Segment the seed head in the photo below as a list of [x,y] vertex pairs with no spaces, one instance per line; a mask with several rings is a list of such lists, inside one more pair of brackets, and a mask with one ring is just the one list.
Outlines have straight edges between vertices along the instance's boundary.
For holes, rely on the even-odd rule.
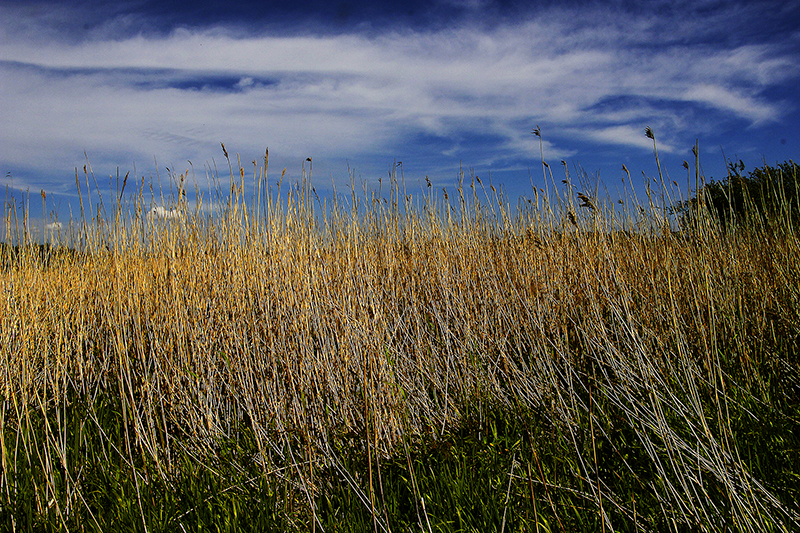
[[586,207],[592,210],[596,208],[594,203],[593,200],[584,194],[578,191],[577,195],[578,197],[581,201],[581,207]]
[[575,215],[572,211],[568,211],[568,217],[571,223],[576,227],[577,227],[577,223]]

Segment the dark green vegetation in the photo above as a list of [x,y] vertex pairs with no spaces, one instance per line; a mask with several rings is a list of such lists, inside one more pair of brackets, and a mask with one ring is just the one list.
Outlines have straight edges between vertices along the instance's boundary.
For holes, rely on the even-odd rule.
[[[309,186],[301,184],[286,197],[245,204],[243,171],[231,172],[233,196],[222,214],[206,218],[198,211],[168,222],[132,217],[110,234],[86,223],[80,230],[86,249],[47,266],[36,250],[2,249],[6,262],[0,281],[0,530],[21,531],[793,531],[800,528],[800,246],[795,229],[798,205],[774,179],[756,203],[747,200],[733,225],[715,207],[713,192],[692,205],[690,222],[681,233],[669,231],[654,193],[646,210],[633,205],[621,215],[586,195],[560,198],[557,209],[541,196],[515,213],[492,187],[487,195],[479,179],[455,192],[455,206],[430,194],[421,208],[402,210],[401,186],[395,182],[388,202],[353,197],[351,207],[332,206],[325,216],[314,218]],[[253,187],[261,196],[262,175],[256,174]]]
[[697,197],[677,204],[677,211],[685,223],[700,209],[700,202],[705,202],[705,206],[724,228],[736,224],[747,226],[767,224],[769,219],[789,220],[796,229],[800,221],[798,178],[798,166],[792,160],[773,167],[766,164],[745,174],[745,166],[743,161],[728,163],[729,174],[727,178],[719,181],[711,180],[704,188],[699,201]]

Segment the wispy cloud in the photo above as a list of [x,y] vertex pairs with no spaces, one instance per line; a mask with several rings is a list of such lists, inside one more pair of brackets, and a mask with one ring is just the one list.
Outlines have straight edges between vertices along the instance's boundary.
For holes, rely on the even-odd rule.
[[[638,128],[628,125],[592,129],[588,134],[590,138],[596,141],[608,144],[622,144],[647,149],[653,149],[653,141],[645,137],[641,128]],[[662,151],[672,152],[675,148],[669,144],[660,143],[659,148]]]
[[746,119],[754,125],[779,118],[781,112],[787,111],[777,105],[765,102],[754,95],[742,94],[743,92],[717,85],[707,84],[700,84],[687,89],[683,96],[685,100],[698,103],[705,103],[714,108],[730,112],[735,115]]

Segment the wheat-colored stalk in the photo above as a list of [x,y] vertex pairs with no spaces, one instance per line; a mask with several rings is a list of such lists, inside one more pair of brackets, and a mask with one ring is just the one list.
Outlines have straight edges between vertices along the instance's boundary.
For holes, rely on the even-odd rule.
[[[709,530],[731,520],[744,530],[761,530],[772,519],[798,525],[797,513],[773,496],[766,481],[756,478],[739,455],[727,416],[730,386],[715,345],[721,333],[746,335],[745,326],[767,335],[769,324],[762,310],[791,288],[791,276],[764,278],[757,273],[796,267],[797,236],[788,231],[765,253],[756,243],[761,235],[747,232],[722,238],[711,222],[693,240],[660,233],[614,231],[613,214],[593,195],[577,194],[585,211],[546,197],[515,211],[493,185],[484,202],[458,188],[458,202],[428,190],[419,209],[406,194],[401,165],[392,173],[389,199],[353,192],[350,207],[334,202],[329,209],[315,208],[310,159],[300,184],[274,195],[262,189],[267,167],[254,170],[254,195],[247,203],[242,166],[235,169],[223,144],[230,171],[231,195],[208,212],[186,210],[186,173],[178,178],[177,202],[158,205],[176,217],[149,216],[142,182],[131,213],[122,213],[125,180],[115,201],[114,224],[104,223],[102,202],[93,205],[87,168],[87,201],[70,242],[80,244],[77,253],[57,255],[46,267],[25,245],[15,262],[6,250],[0,281],[0,423],[3,495],[11,499],[17,472],[7,458],[22,456],[42,469],[44,481],[36,488],[41,513],[54,504],[62,523],[85,506],[78,472],[70,470],[64,421],[67,398],[93,398],[112,388],[118,392],[125,420],[124,441],[108,440],[107,451],[133,466],[138,451],[148,455],[165,481],[177,471],[176,454],[188,453],[201,463],[246,420],[255,435],[265,476],[280,472],[293,480],[314,516],[319,470],[337,469],[372,513],[376,530],[389,522],[381,496],[380,464],[411,437],[440,435],[459,425],[474,402],[538,411],[570,437],[578,477],[590,489],[579,493],[598,508],[604,527],[613,528],[607,509],[634,517],[637,512],[617,496],[599,471],[596,446],[587,454],[580,443],[582,433],[609,442],[607,409],[615,409],[638,437],[661,481],[642,485],[660,501],[666,517]],[[364,434],[370,471],[366,485],[343,471],[331,441],[349,434]],[[707,496],[710,480],[726,490],[729,517]],[[47,422],[43,440],[38,440],[30,422],[41,415]],[[104,431],[98,416],[89,416],[84,431]],[[16,211],[5,215],[7,241]],[[651,204],[646,216],[657,218],[662,207]],[[547,492],[575,489],[546,483]],[[708,423],[708,401],[719,418]],[[733,355],[750,365],[746,351]]]

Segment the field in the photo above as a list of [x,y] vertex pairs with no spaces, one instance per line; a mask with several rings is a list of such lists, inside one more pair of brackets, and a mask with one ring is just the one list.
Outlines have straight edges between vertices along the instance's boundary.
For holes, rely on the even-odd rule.
[[122,180],[115,197],[100,204],[89,172],[76,178],[82,213],[45,247],[32,244],[24,234],[24,217],[7,209],[5,243],[0,252],[0,529],[10,531],[715,531],[788,531],[800,529],[800,249],[791,201],[769,217],[749,216],[723,226],[699,201],[679,226],[669,223],[665,188],[638,199],[629,181],[622,204],[603,203],[565,174],[567,184],[515,201],[475,176],[463,176],[459,188],[407,196],[402,177],[394,174],[381,191],[353,186],[333,203],[321,201],[306,176],[291,186],[266,176],[266,166],[249,174],[233,163],[229,179],[212,176],[212,194],[192,192],[188,176],[170,176],[169,200],[154,212],[145,181]]

